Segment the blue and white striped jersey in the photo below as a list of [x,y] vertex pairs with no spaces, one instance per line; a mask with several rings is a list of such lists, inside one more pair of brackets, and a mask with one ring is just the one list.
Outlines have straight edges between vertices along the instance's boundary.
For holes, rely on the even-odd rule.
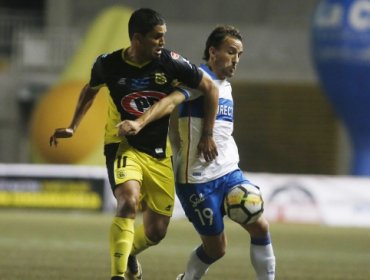
[[230,83],[226,80],[218,80],[212,71],[205,65],[199,66],[203,72],[211,77],[219,89],[219,106],[214,128],[213,132],[218,151],[218,157],[214,161],[207,163],[203,157],[197,154],[197,146],[201,135],[203,118],[204,99],[198,91],[190,90],[191,97],[189,101],[182,103],[179,110],[179,125],[180,147],[176,159],[176,175],[178,183],[204,183],[218,178],[238,168],[239,156],[236,144],[232,135],[233,131],[233,119],[234,121],[232,90]]

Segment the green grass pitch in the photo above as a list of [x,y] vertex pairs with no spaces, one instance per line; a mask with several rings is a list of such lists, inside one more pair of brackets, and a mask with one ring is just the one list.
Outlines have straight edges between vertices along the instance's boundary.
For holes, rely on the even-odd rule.
[[[111,214],[7,210],[1,209],[0,214],[0,279],[5,280],[25,279],[30,280],[84,280],[109,280],[108,231],[112,216]],[[306,225],[278,224],[272,223],[271,230],[277,262],[277,280],[327,280],[331,279],[346,280],[370,280],[370,228],[347,228]],[[198,238],[191,225],[185,220],[172,220],[167,237],[161,244],[142,253],[139,258],[143,266],[145,280],[174,280],[179,272],[183,272],[189,252],[199,244]],[[226,229],[229,242],[226,256],[213,265],[204,279],[221,280],[256,279],[249,258],[249,238],[240,227],[226,220]]]

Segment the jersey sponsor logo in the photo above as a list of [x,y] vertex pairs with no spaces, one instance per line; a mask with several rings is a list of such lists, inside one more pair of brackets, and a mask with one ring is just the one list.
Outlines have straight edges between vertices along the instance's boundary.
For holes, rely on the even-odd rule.
[[167,77],[166,79],[165,73],[155,73],[155,83],[161,85],[165,84],[167,81]]
[[218,113],[216,119],[219,120],[229,121],[232,122],[233,120],[233,104],[232,100],[221,98],[219,100]]
[[134,90],[141,90],[147,88],[150,84],[150,77],[145,77],[141,79],[131,79],[131,88]]
[[121,99],[121,105],[126,112],[133,115],[138,117],[142,115],[147,110],[156,102],[166,96],[166,94],[161,92],[151,91],[143,91],[139,92],[136,92],[129,94],[125,96]]
[[233,108],[230,106],[220,104],[218,107],[218,114],[221,115],[229,116],[233,116]]

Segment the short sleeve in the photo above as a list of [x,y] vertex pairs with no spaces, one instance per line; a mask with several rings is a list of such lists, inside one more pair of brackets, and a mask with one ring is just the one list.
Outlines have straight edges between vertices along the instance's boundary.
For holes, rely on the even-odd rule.
[[102,56],[99,56],[93,65],[91,72],[90,79],[89,83],[90,87],[94,88],[98,88],[104,85],[105,83],[104,73],[103,69]]
[[180,55],[172,51],[167,50],[163,51],[163,56],[164,62],[169,72],[173,74],[180,82],[191,88],[196,88],[198,87],[203,76],[203,72],[195,65],[191,63],[186,59]]

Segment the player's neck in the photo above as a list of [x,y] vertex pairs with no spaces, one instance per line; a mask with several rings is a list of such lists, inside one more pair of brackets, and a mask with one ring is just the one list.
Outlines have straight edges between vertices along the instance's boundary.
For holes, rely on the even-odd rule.
[[146,58],[140,55],[140,53],[135,49],[131,47],[125,49],[123,55],[124,60],[128,61],[132,63],[140,65],[148,63],[149,60]]
[[226,78],[226,77],[221,75],[215,71],[215,68],[217,67],[213,67],[211,63],[207,62],[209,63],[206,64],[207,66],[217,78],[219,80],[225,80]]

